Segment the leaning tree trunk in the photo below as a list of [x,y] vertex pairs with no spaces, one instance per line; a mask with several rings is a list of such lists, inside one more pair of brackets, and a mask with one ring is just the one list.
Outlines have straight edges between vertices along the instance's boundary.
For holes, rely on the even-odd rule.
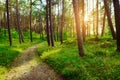
[[116,35],[114,30],[112,22],[109,11],[109,7],[107,1],[108,0],[104,0],[105,11],[106,11],[108,22],[109,25],[112,33],[113,39],[116,39]]
[[9,17],[9,2],[10,1],[6,0],[6,4],[7,16],[7,20],[8,32],[9,38],[10,46],[12,46],[12,40],[10,28]]
[[30,41],[32,42],[33,41],[32,38],[32,0],[30,0]]
[[82,58],[84,55],[83,45],[81,44],[83,44],[82,41],[81,33],[80,26],[79,21],[80,23],[80,18],[78,9],[78,5],[77,0],[71,0],[73,1],[73,5],[75,18],[76,26],[77,38],[78,44],[79,54]]
[[120,33],[120,19],[119,21],[120,17],[120,9],[119,0],[113,0],[114,8],[115,18],[116,30],[117,43],[117,51],[119,51],[120,53],[120,35],[119,37]]

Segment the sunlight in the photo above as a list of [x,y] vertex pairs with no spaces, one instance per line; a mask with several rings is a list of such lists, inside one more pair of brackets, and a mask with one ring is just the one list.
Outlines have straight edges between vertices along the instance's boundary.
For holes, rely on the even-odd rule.
[[84,19],[85,22],[88,22],[89,19],[88,16],[85,16]]
[[44,52],[42,56],[40,57],[43,59],[51,55],[53,55],[60,52],[62,50],[60,49],[55,49],[57,50],[52,50],[48,52],[49,51]]
[[[16,79],[20,78],[25,75],[25,72],[27,74],[28,73],[35,67],[39,65],[40,64],[36,61],[36,57],[35,59],[33,59],[28,62],[16,67],[14,67],[8,72],[10,73],[5,74],[6,79],[8,80],[9,79],[14,79],[12,78]],[[31,66],[32,66],[32,67],[31,68]]]

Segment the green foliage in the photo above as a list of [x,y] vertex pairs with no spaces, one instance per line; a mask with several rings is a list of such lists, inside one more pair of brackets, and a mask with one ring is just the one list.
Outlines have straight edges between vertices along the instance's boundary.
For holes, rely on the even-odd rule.
[[58,44],[60,43],[55,43],[58,45],[53,48],[51,47],[43,48],[47,46],[43,44],[44,45],[40,48],[39,49],[38,54],[40,54],[40,58],[41,58],[52,67],[59,73],[67,80],[119,80],[120,78],[120,64],[119,59],[120,61],[120,55],[115,49],[115,41],[110,39],[99,39],[99,41],[93,41],[89,39],[84,43],[84,47],[86,55],[87,56],[83,57],[84,58],[79,57],[78,52],[76,41],[77,40],[71,40],[65,41],[63,45]]

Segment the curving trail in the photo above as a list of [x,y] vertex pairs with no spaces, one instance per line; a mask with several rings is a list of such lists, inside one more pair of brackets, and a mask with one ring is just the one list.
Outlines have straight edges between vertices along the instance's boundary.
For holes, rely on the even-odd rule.
[[63,78],[59,75],[50,67],[46,64],[38,59],[36,54],[37,52],[37,47],[40,45],[36,45],[34,46],[29,48],[22,53],[19,54],[19,55],[14,61],[12,66],[9,70],[8,74],[6,74],[5,79],[6,80],[63,80]]

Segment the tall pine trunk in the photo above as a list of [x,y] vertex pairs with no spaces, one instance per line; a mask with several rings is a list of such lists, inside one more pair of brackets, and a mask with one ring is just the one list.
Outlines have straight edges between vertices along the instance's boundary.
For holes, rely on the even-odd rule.
[[18,0],[16,0],[16,23],[18,24],[16,24],[18,28],[19,40],[20,43],[24,42],[23,37],[20,26],[20,18],[18,8],[19,10],[18,5]]
[[84,11],[84,0],[82,0],[82,33],[83,41],[85,41],[86,31],[85,32],[86,29],[84,19],[85,16],[83,15],[85,14]]
[[115,19],[116,31],[117,44],[117,51],[119,51],[120,53],[120,35],[119,37],[120,33],[120,9],[119,0],[113,0],[114,7]]
[[95,36],[95,28],[94,19],[95,21],[94,16],[94,0],[93,1],[93,33]]
[[6,9],[4,12],[4,35],[6,38],[6,25],[7,27],[6,22]]
[[94,39],[98,40],[98,25],[99,27],[98,21],[99,17],[98,16],[98,0],[97,0],[96,5],[97,10],[96,21],[96,38]]
[[53,31],[52,18],[52,10],[51,12],[52,8],[52,2],[53,1],[49,0],[49,14],[50,26],[50,30],[51,42],[52,47],[54,47],[54,42]]
[[9,41],[11,47],[12,45],[12,39],[10,27],[9,18],[9,2],[10,1],[6,0],[6,5],[7,17],[7,23],[8,29]]
[[49,28],[49,14],[48,16],[49,12],[49,8],[48,4],[49,6],[48,0],[46,0],[46,30],[47,38],[48,46],[50,46],[50,36],[49,31],[50,33]]
[[80,23],[80,18],[78,8],[78,3],[77,2],[79,1],[75,0],[71,0],[73,1],[73,6],[75,19],[76,25],[77,38],[78,44],[79,54],[82,58],[84,55],[84,53],[82,40],[80,26],[79,21]]
[[105,28],[106,16],[106,11],[104,11],[103,21],[103,25],[101,35],[102,37],[104,34]]
[[60,34],[60,39],[61,45],[63,42],[63,35],[62,37],[63,33],[64,21],[64,0],[62,0],[62,14],[61,21]]
[[32,38],[32,0],[30,0],[30,41],[32,42],[33,41]]

